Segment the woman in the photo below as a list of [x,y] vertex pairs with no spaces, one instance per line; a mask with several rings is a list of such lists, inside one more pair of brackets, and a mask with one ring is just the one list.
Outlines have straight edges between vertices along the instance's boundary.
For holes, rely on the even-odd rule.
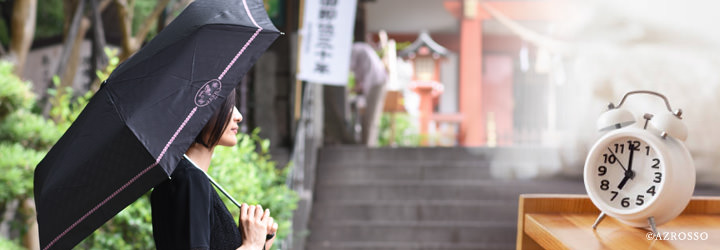
[[266,240],[266,235],[275,235],[278,226],[273,220],[268,209],[263,210],[260,205],[254,206],[242,204],[240,215],[240,229],[236,225],[232,216],[223,203],[204,172],[208,170],[215,146],[234,146],[237,142],[238,124],[243,118],[235,106],[235,91],[231,91],[223,104],[213,115],[187,151],[170,178],[155,188],[151,196],[154,237],[157,249],[228,249],[251,250],[270,249],[275,238]]

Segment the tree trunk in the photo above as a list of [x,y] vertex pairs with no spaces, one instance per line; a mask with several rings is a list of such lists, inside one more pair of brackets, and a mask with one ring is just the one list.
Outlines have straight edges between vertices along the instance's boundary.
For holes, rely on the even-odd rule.
[[9,51],[11,55],[15,57],[16,64],[15,69],[15,75],[22,76],[26,59],[34,37],[36,22],[36,18],[37,0],[15,0],[13,10],[11,25],[11,39]]
[[128,58],[137,51],[141,47],[142,43],[146,38],[149,32],[151,25],[157,21],[162,11],[169,4],[170,0],[160,0],[151,14],[145,18],[144,23],[140,27],[135,36],[132,35],[132,10],[134,6],[134,1],[130,0],[130,2],[123,0],[115,0],[118,10],[118,17],[121,18],[120,23],[120,27],[123,32],[122,40],[121,44],[122,50],[119,56],[120,61],[123,61]]
[[145,19],[144,23],[141,25],[134,38],[136,48],[135,46],[133,53],[139,49],[142,44],[142,42],[146,39],[151,27],[153,23],[157,22],[160,15],[165,8],[169,4],[170,0],[160,0],[151,14],[147,17]]
[[58,72],[61,77],[61,89],[57,89],[58,93],[61,93],[63,88],[73,85],[79,64],[81,63],[81,53],[82,45],[85,36],[90,26],[90,22],[86,18],[82,18],[80,22],[76,36],[72,45],[68,60],[66,62],[66,67],[64,72]]
[[0,220],[0,237],[3,237],[7,239],[11,238],[10,235],[11,228],[10,226],[13,219],[15,218],[17,210],[19,206],[19,200],[15,199],[14,200],[8,201],[5,205],[4,211]]
[[29,250],[38,250],[40,249],[38,225],[37,220],[36,206],[34,200],[30,198],[23,200],[22,207],[23,212],[28,218],[25,222],[28,227],[28,230],[25,234],[23,238],[23,243],[25,247]]
[[[51,100],[46,94],[42,101],[45,103],[43,110],[43,114],[47,117],[50,112],[52,105],[57,105],[56,101],[58,96],[62,96],[66,86],[71,86],[74,77],[71,77],[68,82],[66,78],[68,67],[71,64],[72,52],[79,40],[82,42],[82,36],[78,39],[78,33],[80,33],[84,36],[85,32],[80,32],[85,4],[85,0],[78,1],[76,6],[70,7],[66,5],[73,3],[69,1],[64,2],[65,6],[65,13],[72,12],[72,18],[68,25],[65,25],[66,29],[64,33],[65,38],[63,44],[62,50],[57,70],[55,71],[55,75],[59,76],[61,80],[60,86],[56,90],[56,98]],[[48,83],[48,89],[55,87],[52,81]],[[58,117],[53,117],[53,120],[57,121]],[[66,19],[66,23],[68,23],[68,19]],[[74,72],[70,75],[74,76]],[[71,8],[75,11],[70,11]]]
[[96,72],[104,70],[104,69],[108,63],[108,58],[104,51],[106,43],[103,25],[101,17],[102,9],[102,2],[100,6],[94,1],[90,0],[92,22],[93,28],[92,32],[93,36],[92,43],[92,50],[91,75],[93,80],[89,82],[87,88],[94,92],[95,92],[99,89],[100,79],[98,79]]
[[129,6],[127,1],[123,0],[115,0],[116,6],[118,13],[118,18],[122,19],[119,20],[120,28],[122,32],[121,51],[119,57],[120,61],[123,61],[128,58],[134,53],[133,46],[132,28],[131,21],[132,19],[130,10],[133,6]]

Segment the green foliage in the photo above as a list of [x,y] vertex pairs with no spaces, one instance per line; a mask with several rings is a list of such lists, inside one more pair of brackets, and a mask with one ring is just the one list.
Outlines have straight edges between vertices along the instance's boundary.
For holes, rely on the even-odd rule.
[[104,50],[105,54],[107,55],[109,59],[108,64],[105,69],[96,71],[96,75],[99,80],[102,81],[106,80],[110,75],[114,69],[118,66],[119,62],[118,53],[119,55],[118,49],[112,49],[108,47],[107,46]]
[[264,0],[263,3],[264,1],[265,8],[270,18],[278,18],[281,13],[282,13],[281,8],[281,4],[279,0]]
[[24,199],[32,196],[32,185],[34,168],[48,150],[52,143],[58,139],[61,133],[54,129],[54,124],[31,112],[30,110],[34,104],[34,96],[30,90],[30,83],[22,80],[12,73],[12,64],[0,60],[0,111],[0,148],[0,174],[0,190],[5,191],[0,194],[0,206],[13,199]]
[[10,29],[9,24],[6,23],[4,19],[0,18],[0,44],[2,44],[2,46],[6,46],[9,44],[10,40]]
[[32,196],[32,189],[33,171],[35,167],[42,159],[46,152],[25,148],[21,145],[17,143],[9,143],[3,140],[0,144],[0,153],[4,157],[0,157],[0,170],[2,173],[0,176],[0,186],[4,192],[0,192],[0,205],[15,199],[27,198]]
[[413,43],[409,41],[405,41],[407,42],[398,42],[396,45],[396,49],[397,51],[401,51],[406,48],[410,46]]
[[[38,2],[35,35],[36,38],[46,38],[64,35],[63,34],[64,16],[64,4],[71,1],[55,0],[42,0]],[[135,0],[133,8],[134,14],[132,21],[132,30],[137,31],[140,26],[155,7],[157,0]],[[148,35],[148,39],[152,38],[156,32],[154,26]],[[0,26],[0,38],[2,38],[2,26]],[[85,5],[89,8],[88,4]]]
[[[414,147],[419,146],[422,138],[420,134],[419,129],[412,121],[412,119],[416,119],[405,113],[396,113],[393,119],[393,115],[389,113],[382,113],[378,136],[378,144],[381,146],[388,146],[392,145],[397,146],[401,146]],[[395,132],[394,140],[391,142],[391,121],[394,120]]]
[[[270,143],[268,139],[263,139],[258,136],[260,130],[256,129],[250,134],[240,134],[238,144],[233,147],[216,147],[209,174],[239,202],[250,204],[260,204],[265,208],[269,208],[274,219],[279,224],[278,239],[284,238],[290,230],[292,216],[292,212],[297,206],[298,196],[286,186],[286,182],[290,167],[288,166],[278,169],[275,162],[270,159],[269,149]],[[237,222],[239,209],[221,194],[226,205],[234,215]]]
[[62,134],[64,130],[60,128],[50,120],[45,119],[41,115],[33,113],[26,109],[22,109],[12,113],[0,122],[0,141],[10,141],[29,149],[41,150],[50,148],[58,139],[58,135]]
[[64,15],[63,0],[42,0],[38,1],[36,13],[36,21],[35,38],[46,38],[58,36],[61,36],[63,32]]
[[55,100],[55,104],[50,111],[50,115],[55,121],[59,131],[62,133],[67,130],[72,123],[79,115],[89,101],[93,94],[90,90],[83,95],[78,97],[73,100],[73,89],[70,87],[66,87],[62,93],[63,94],[58,95],[57,88],[61,87],[59,77],[53,76],[53,82],[55,88],[48,89],[48,94]]
[[19,77],[15,76],[13,72],[13,66],[11,63],[4,61],[0,61],[0,120],[4,119],[9,114],[17,110],[30,108],[34,100],[34,96],[30,90],[30,83],[22,81]]
[[[134,9],[134,14],[132,22],[132,31],[137,32],[141,26],[152,12],[157,4],[158,0],[135,0]],[[146,41],[151,39],[157,34],[157,27],[153,24],[147,36]]]
[[0,237],[0,249],[7,250],[23,250],[25,249],[13,241]]
[[152,213],[149,199],[150,191],[148,193],[127,207],[98,229],[91,235],[80,243],[77,248],[84,249],[95,249],[99,250],[110,249],[155,249],[152,227]]

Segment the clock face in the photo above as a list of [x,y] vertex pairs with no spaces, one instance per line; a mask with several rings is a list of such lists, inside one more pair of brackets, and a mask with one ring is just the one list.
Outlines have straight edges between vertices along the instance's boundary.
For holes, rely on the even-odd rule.
[[607,141],[607,143],[598,144],[598,148],[593,153],[586,169],[587,181],[586,185],[590,188],[597,198],[611,207],[621,210],[641,209],[648,206],[657,196],[665,181],[665,164],[655,148],[642,139],[631,136],[621,136]]

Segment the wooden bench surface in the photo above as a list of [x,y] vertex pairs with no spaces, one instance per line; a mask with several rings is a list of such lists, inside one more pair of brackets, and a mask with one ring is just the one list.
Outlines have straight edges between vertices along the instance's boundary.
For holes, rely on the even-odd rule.
[[[658,226],[659,236],[654,235],[647,229],[628,226],[608,216],[601,222],[596,230],[592,230],[592,225],[599,214],[598,210],[586,195],[536,195],[521,195],[519,199],[517,249],[717,249],[720,244],[720,197],[693,197],[688,206],[680,216],[665,224]],[[652,239],[660,236],[662,239]]]

